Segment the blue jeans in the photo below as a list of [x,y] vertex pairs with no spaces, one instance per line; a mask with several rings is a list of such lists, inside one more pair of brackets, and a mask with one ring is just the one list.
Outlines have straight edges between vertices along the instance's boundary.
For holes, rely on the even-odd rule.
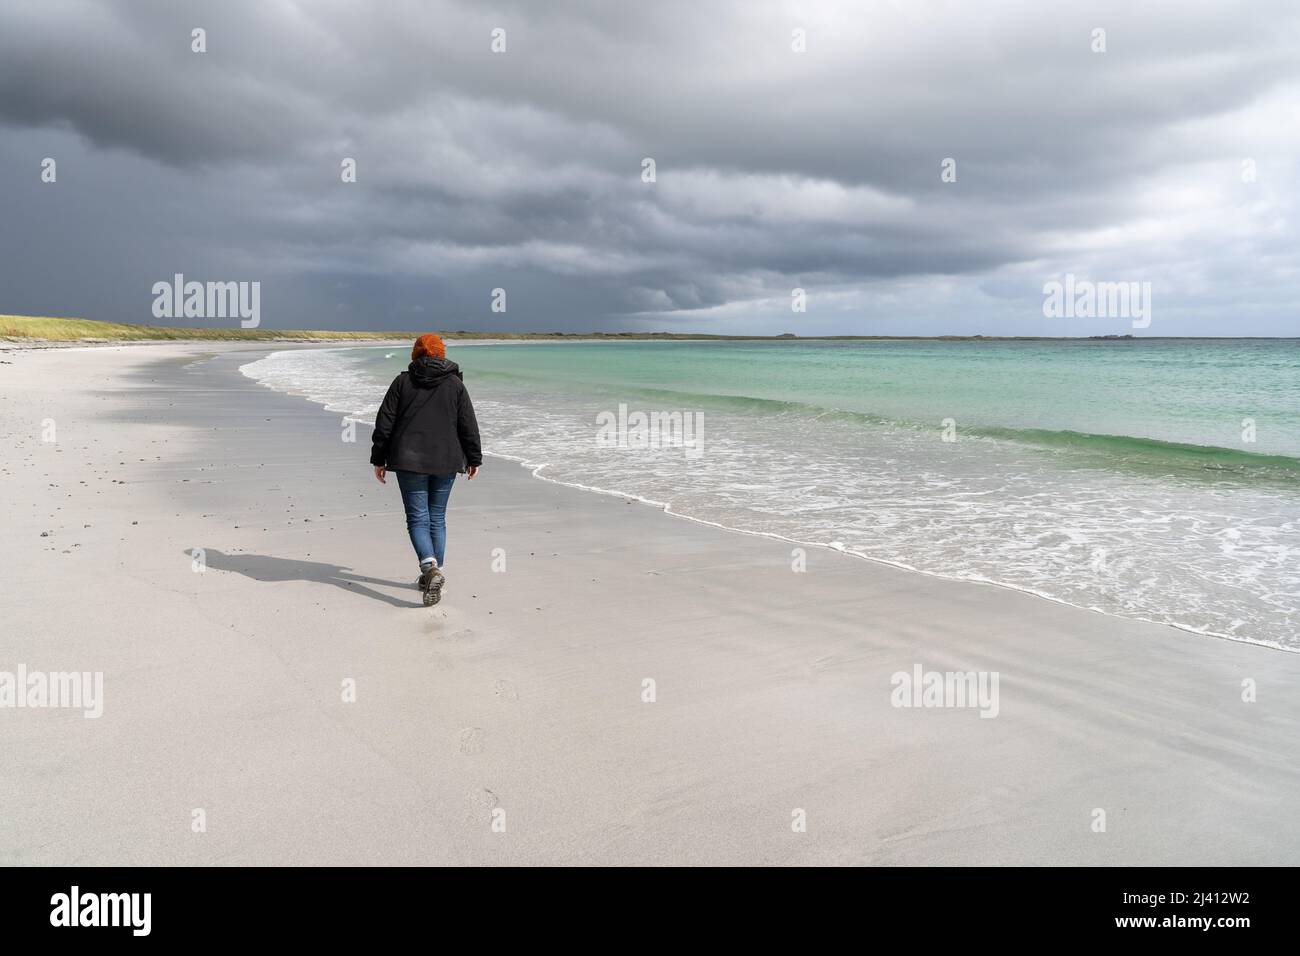
[[441,568],[444,560],[446,537],[445,512],[456,474],[429,475],[403,471],[395,471],[402,497],[410,540],[422,564],[433,558]]

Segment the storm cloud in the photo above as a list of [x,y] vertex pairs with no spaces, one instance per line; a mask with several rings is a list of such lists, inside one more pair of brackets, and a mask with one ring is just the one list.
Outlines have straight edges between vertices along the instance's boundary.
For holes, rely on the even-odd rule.
[[[150,322],[151,286],[178,273],[201,280],[261,281],[263,325],[282,328],[619,329],[882,334],[1098,334],[1129,331],[1122,321],[1044,318],[1042,284],[1063,274],[1152,283],[1156,305],[1149,334],[1296,334],[1300,269],[1295,222],[1300,113],[1300,9],[1292,3],[996,3],[548,2],[442,2],[45,0],[0,5],[0,311]],[[793,288],[807,290],[807,313],[791,312]],[[507,312],[490,311],[494,288],[507,290]],[[43,159],[57,160],[57,182],[41,181]],[[206,53],[191,50],[194,29],[206,31]],[[340,176],[343,160],[356,160],[356,183]],[[943,160],[955,159],[956,181],[940,179]],[[655,160],[655,182],[642,181],[644,159]],[[505,52],[492,51],[493,30],[504,31]]]

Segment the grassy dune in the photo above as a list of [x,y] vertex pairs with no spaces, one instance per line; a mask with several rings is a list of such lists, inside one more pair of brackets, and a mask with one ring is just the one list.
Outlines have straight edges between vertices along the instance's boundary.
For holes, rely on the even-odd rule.
[[71,342],[187,340],[255,341],[268,340],[324,341],[414,337],[418,333],[369,331],[365,332],[226,328],[214,329],[150,326],[113,323],[74,318],[0,315],[0,339],[57,342]]
[[[411,331],[352,331],[219,328],[185,328],[124,324],[72,318],[0,315],[0,341],[63,342],[161,341],[176,340],[219,341],[344,341],[387,339],[412,339],[428,329]],[[462,340],[487,339],[524,340],[537,339],[723,339],[732,337],[702,334],[651,333],[525,333],[434,330],[446,336]]]

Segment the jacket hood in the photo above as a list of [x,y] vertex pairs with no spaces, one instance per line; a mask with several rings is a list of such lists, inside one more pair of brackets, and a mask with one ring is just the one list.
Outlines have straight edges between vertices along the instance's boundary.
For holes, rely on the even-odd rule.
[[408,371],[412,382],[418,387],[427,388],[438,384],[447,377],[452,375],[462,379],[462,375],[457,364],[444,358],[438,358],[428,355],[423,355],[409,364]]

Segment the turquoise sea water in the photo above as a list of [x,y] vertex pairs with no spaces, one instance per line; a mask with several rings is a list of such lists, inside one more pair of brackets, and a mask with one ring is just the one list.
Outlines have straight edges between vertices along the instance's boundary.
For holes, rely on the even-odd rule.
[[[1300,344],[1292,340],[1149,340],[1110,342],[693,342],[508,345],[451,347],[474,397],[488,451],[533,465],[543,477],[663,504],[678,515],[840,549],[946,577],[993,582],[1108,613],[1143,618],[1206,633],[1300,650]],[[379,349],[281,353],[245,368],[252,377],[356,415],[372,415],[390,378],[405,366],[406,354]],[[599,424],[617,416],[686,415],[699,431],[695,448],[681,448],[669,430],[657,441],[609,444]]]

